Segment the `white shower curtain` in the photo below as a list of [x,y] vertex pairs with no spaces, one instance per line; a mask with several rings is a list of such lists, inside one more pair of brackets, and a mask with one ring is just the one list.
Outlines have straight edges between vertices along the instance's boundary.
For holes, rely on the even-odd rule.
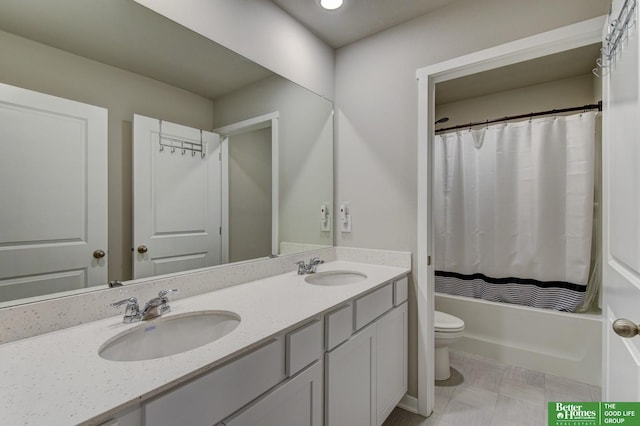
[[595,111],[566,117],[553,117],[492,126],[481,130],[468,130],[435,136],[434,196],[436,291],[572,312],[582,301],[589,274],[593,216]]

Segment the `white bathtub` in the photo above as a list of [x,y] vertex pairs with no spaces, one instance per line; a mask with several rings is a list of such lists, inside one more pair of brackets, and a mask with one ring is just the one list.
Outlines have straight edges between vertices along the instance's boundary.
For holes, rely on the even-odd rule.
[[509,364],[544,372],[598,386],[601,386],[602,340],[602,322],[599,314],[575,314],[482,300],[436,293],[435,298],[435,306],[436,310],[455,315],[465,322],[464,336],[458,343],[452,344],[451,349],[478,355]]

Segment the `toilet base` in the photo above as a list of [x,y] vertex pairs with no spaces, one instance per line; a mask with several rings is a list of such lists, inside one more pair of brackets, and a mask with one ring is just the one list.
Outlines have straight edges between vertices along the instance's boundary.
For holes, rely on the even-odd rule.
[[440,347],[436,347],[435,350],[434,362],[435,366],[435,380],[440,381],[449,379],[451,376],[450,368],[449,353],[448,346],[444,346]]

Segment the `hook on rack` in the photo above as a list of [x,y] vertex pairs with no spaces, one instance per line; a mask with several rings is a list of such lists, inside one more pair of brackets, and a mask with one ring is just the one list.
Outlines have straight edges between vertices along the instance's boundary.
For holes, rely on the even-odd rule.
[[600,50],[602,56],[596,60],[597,67],[592,70],[593,74],[599,77],[603,77],[609,74],[612,66],[614,66],[623,44],[628,38],[629,30],[635,26],[636,22],[636,14],[637,0],[625,0],[623,5],[617,18],[612,20],[609,25],[609,33],[604,37],[603,46]]

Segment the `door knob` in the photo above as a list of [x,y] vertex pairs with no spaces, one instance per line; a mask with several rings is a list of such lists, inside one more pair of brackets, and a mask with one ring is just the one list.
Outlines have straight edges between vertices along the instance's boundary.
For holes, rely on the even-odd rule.
[[613,322],[612,326],[615,333],[621,336],[621,337],[630,338],[640,334],[640,328],[637,324],[630,320],[626,319],[618,319]]
[[104,257],[105,257],[106,254],[105,251],[98,249],[93,252],[93,257],[96,259],[100,259]]
[[138,253],[143,254],[147,252],[148,250],[148,248],[144,245],[139,245],[137,249]]

